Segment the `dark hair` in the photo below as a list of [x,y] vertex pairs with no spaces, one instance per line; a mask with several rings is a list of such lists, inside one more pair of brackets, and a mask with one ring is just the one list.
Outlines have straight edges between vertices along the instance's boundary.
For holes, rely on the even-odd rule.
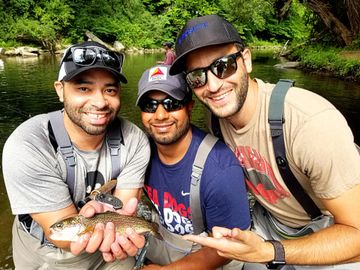
[[234,44],[239,51],[243,51],[246,47],[247,46],[243,43],[239,43],[237,42]]
[[164,41],[163,46],[168,46],[166,47],[172,48],[173,44],[172,42],[165,42]]

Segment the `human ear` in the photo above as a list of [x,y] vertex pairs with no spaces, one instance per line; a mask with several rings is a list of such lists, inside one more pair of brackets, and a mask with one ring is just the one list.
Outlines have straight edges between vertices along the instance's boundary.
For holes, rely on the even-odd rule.
[[252,72],[252,66],[251,51],[247,48],[245,48],[242,53],[242,59],[243,57],[245,67],[248,74]]
[[62,102],[64,101],[64,97],[63,99],[64,93],[63,94],[64,90],[64,85],[63,83],[59,81],[55,81],[54,83],[54,87],[56,91],[59,98],[59,101]]

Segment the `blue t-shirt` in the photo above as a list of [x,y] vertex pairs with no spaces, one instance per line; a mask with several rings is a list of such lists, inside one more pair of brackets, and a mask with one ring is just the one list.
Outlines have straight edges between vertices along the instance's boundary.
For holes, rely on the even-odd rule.
[[[220,226],[230,228],[238,227],[236,228],[247,229],[250,225],[250,220],[249,207],[243,172],[241,167],[233,152],[222,142],[219,140],[209,154],[205,163],[201,180],[200,193],[200,199],[203,218],[207,231],[211,231],[213,226]],[[145,189],[149,198],[158,211],[160,218],[160,223],[169,231],[180,235],[191,234],[193,230],[190,205],[190,190],[192,166],[194,161],[197,150],[206,133],[197,128],[192,125],[192,142],[186,154],[178,163],[170,165],[163,164],[159,159],[155,144],[152,141],[152,155],[145,181]]]

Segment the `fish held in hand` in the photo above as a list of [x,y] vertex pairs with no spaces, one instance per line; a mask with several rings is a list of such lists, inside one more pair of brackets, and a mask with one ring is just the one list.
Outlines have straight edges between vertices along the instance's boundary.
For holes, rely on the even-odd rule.
[[87,218],[81,215],[76,216],[64,219],[51,225],[50,230],[50,238],[55,241],[77,241],[80,236],[88,232],[92,233],[97,223],[101,223],[105,224],[109,222],[115,223],[114,224],[117,232],[121,234],[126,234],[125,232],[127,228],[132,228],[136,233],[140,234],[144,234],[151,233],[155,238],[163,239],[158,232],[158,225],[155,223],[149,222],[139,217],[122,215],[115,212],[106,212],[97,214],[90,218]]

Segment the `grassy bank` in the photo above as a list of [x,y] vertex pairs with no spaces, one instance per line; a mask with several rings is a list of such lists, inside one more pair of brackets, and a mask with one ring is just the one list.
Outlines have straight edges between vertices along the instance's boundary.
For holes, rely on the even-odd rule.
[[327,47],[315,46],[304,46],[292,49],[291,55],[291,60],[295,60],[300,61],[302,68],[317,72],[326,73],[333,76],[338,77],[349,80],[360,81],[360,48],[347,48],[343,49]]

